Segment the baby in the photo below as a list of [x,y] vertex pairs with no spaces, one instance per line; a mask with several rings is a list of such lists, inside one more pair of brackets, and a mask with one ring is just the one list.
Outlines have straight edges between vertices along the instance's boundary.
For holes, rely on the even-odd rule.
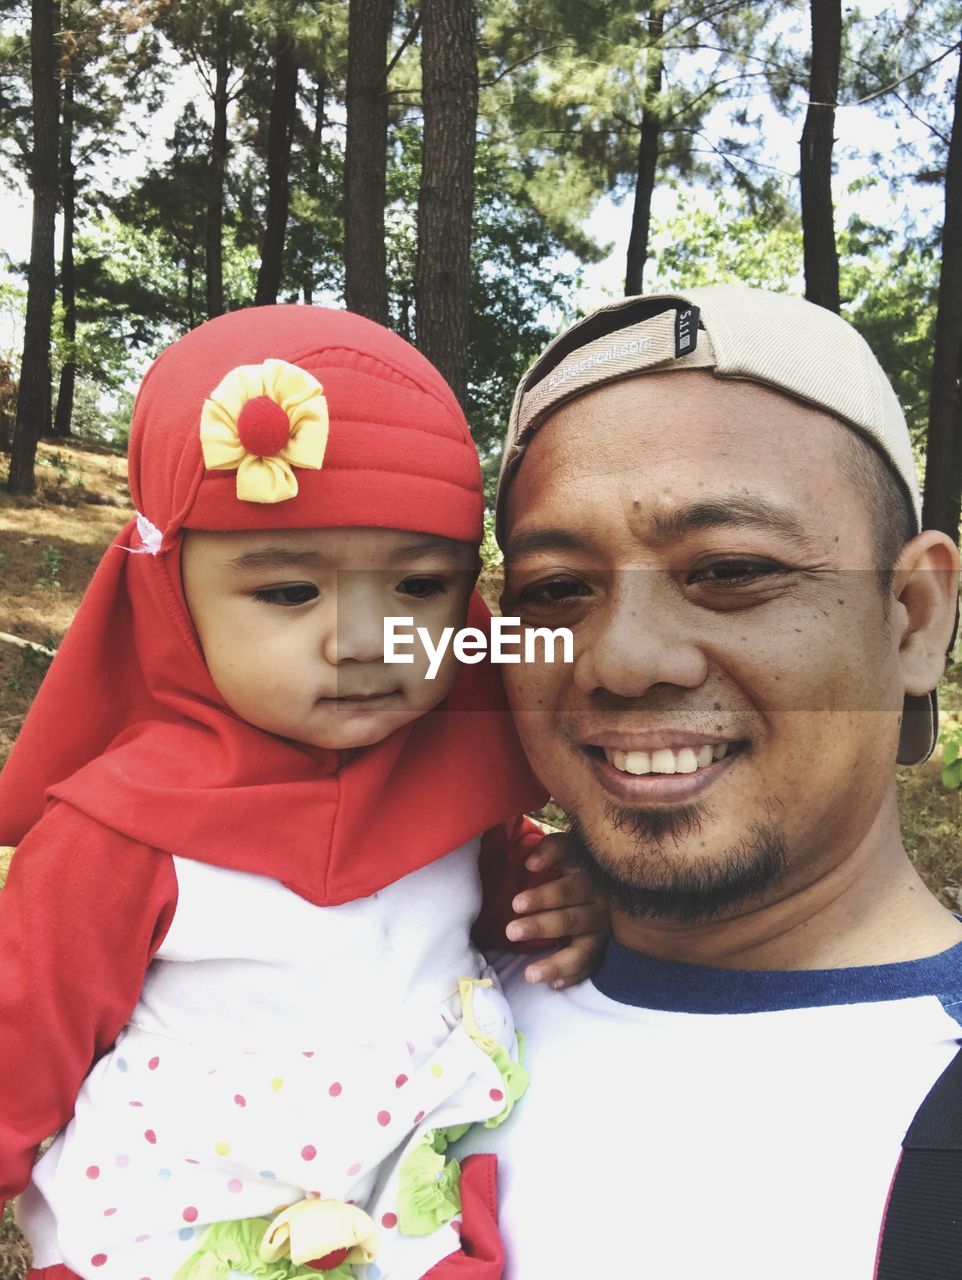
[[[349,313],[290,306],[238,311],[202,326],[169,348],[147,373],[135,407],[130,450],[131,493],[139,513],[107,551],[29,716],[0,784],[0,839],[19,845],[0,904],[0,1199],[21,1193],[20,1222],[34,1249],[34,1280],[208,1280],[223,1276],[486,1277],[500,1274],[491,1157],[472,1157],[461,1170],[446,1148],[472,1125],[501,1123],[528,1083],[510,1012],[470,934],[479,916],[487,942],[503,941],[513,902],[537,917],[511,930],[550,937],[563,915],[576,935],[536,975],[560,985],[584,975],[603,942],[604,914],[579,873],[560,873],[558,852],[521,814],[544,801],[513,734],[496,673],[488,664],[459,666],[448,650],[434,680],[422,645],[407,665],[384,662],[384,618],[408,616],[437,643],[445,627],[485,626],[487,611],[474,590],[483,501],[479,463],[458,403],[433,367],[397,335]],[[555,877],[539,885],[525,876],[525,862]],[[30,1170],[39,1142],[60,1129],[51,1147]]]

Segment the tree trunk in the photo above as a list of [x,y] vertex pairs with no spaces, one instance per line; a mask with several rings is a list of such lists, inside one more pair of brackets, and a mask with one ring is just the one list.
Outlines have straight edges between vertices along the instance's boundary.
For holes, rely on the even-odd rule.
[[227,140],[228,84],[230,72],[230,41],[231,9],[225,5],[219,11],[216,25],[215,74],[213,101],[213,125],[209,166],[205,233],[207,314],[209,319],[221,314],[225,311],[223,281],[223,246],[224,192],[228,145]]
[[73,161],[74,101],[74,74],[72,65],[68,63],[63,72],[62,113],[60,136],[60,165],[63,229],[61,264],[61,297],[63,313],[64,358],[62,363],[53,432],[56,437],[70,437],[77,367],[75,351],[76,333],[76,294],[74,260],[74,242],[76,199],[75,167]]
[[466,404],[468,382],[472,228],[478,97],[476,49],[476,16],[473,0],[422,0],[422,94],[424,117],[424,137],[418,213],[418,230],[415,275],[416,332],[419,349],[440,369],[462,404]]
[[265,227],[254,305],[267,305],[276,303],[281,284],[282,264],[288,217],[290,155],[295,117],[298,70],[292,40],[288,34],[282,34],[279,39],[275,62],[275,70],[268,136],[267,168],[268,172],[268,191]]
[[196,327],[198,320],[195,313],[195,274],[196,268],[193,247],[188,247],[185,265],[186,279],[186,297],[188,316],[188,325],[190,329]]
[[805,295],[808,300],[836,312],[840,310],[838,255],[835,236],[832,194],[832,159],[835,112],[838,90],[842,23],[840,0],[811,0],[812,47],[809,103],[801,141],[800,179],[805,281]]
[[942,250],[926,451],[926,466],[922,520],[924,528],[940,529],[958,543],[962,486],[962,60],[962,56],[956,86],[953,123],[947,162]]
[[346,100],[345,207],[345,296],[348,309],[387,325],[389,315],[385,241],[385,220],[388,107],[386,76],[387,49],[393,11],[393,0],[350,0]]
[[[315,91],[314,120],[311,141],[310,168],[313,180],[313,189],[317,190],[320,172],[321,148],[326,121],[327,75],[323,69],[317,72]],[[304,304],[312,305],[314,283],[312,255],[305,254],[302,287]]]
[[60,26],[59,7],[55,0],[31,0],[31,73],[33,124],[33,146],[31,162],[31,184],[33,196],[32,235],[23,352],[8,487],[15,494],[33,493],[35,486],[34,472],[37,441],[50,419],[50,390],[49,359],[52,312],[55,288],[55,222],[58,198],[58,128],[57,35]]
[[625,293],[629,295],[642,293],[644,268],[647,262],[652,198],[655,184],[662,123],[658,98],[662,89],[664,59],[662,41],[667,3],[663,0],[651,0],[648,19],[648,43],[646,63],[645,100],[639,142],[635,195],[627,256]]

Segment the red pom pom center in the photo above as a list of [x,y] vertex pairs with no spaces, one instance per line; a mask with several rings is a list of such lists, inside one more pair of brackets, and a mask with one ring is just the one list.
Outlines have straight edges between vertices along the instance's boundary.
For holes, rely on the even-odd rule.
[[237,421],[237,430],[240,441],[248,453],[260,457],[273,457],[288,443],[291,428],[288,415],[280,404],[266,396],[258,396],[246,402],[241,409]]
[[322,1258],[307,1262],[305,1265],[313,1270],[322,1271],[333,1270],[342,1264],[345,1260],[349,1252],[349,1248],[343,1248],[334,1251]]

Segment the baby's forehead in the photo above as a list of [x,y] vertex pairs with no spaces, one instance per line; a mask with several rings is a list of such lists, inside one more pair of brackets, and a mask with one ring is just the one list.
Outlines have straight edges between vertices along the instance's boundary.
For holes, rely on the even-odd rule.
[[185,536],[229,568],[242,572],[284,568],[299,565],[316,568],[390,570],[413,563],[428,563],[450,569],[469,569],[474,566],[477,550],[475,544],[417,531],[367,526],[336,526],[327,528],[225,531],[188,531]]

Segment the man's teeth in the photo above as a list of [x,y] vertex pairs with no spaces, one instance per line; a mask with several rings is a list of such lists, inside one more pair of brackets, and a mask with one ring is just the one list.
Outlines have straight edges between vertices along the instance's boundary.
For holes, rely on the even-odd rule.
[[607,760],[619,771],[634,775],[642,775],[651,773],[664,775],[693,773],[725,757],[729,743],[703,744],[698,750],[687,747],[675,751],[667,748],[658,749],[652,752],[636,751],[605,750]]

